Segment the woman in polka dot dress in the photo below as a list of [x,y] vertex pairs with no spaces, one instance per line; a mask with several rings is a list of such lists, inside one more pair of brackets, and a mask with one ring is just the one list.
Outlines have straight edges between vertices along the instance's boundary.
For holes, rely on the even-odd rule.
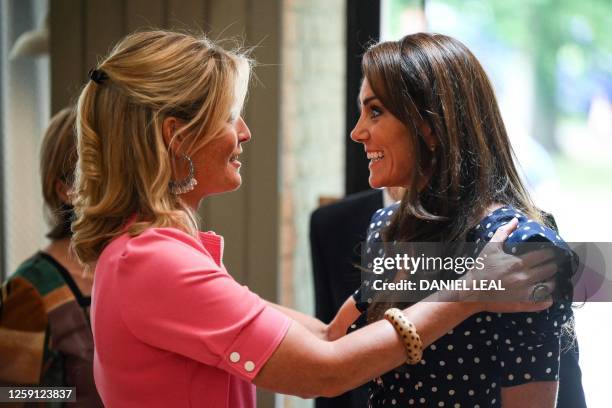
[[[371,187],[404,186],[407,191],[401,202],[379,211],[373,216],[367,236],[366,257],[374,256],[371,245],[382,242],[474,242],[479,251],[498,228],[517,218],[520,224],[504,244],[504,251],[516,254],[520,242],[541,242],[568,252],[564,242],[544,221],[540,212],[533,204],[516,171],[509,142],[490,83],[478,61],[462,43],[447,36],[421,33],[407,36],[398,41],[381,43],[369,49],[363,59],[364,79],[360,94],[361,116],[351,135],[353,140],[363,144],[369,159]],[[542,312],[505,314],[481,313],[474,315],[427,347],[419,364],[402,366],[373,380],[370,385],[370,405],[374,407],[412,406],[431,407],[506,407],[523,406],[554,407],[557,390],[561,331],[572,319],[570,304],[561,302]],[[349,327],[352,331],[382,317],[381,308],[377,306],[376,295],[366,278],[362,286],[342,309],[356,307],[362,315]]]

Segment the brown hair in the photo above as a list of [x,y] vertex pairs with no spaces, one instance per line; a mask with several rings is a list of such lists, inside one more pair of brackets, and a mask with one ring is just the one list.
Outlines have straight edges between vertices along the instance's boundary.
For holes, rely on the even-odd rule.
[[[418,33],[406,36],[398,41],[380,43],[370,48],[364,55],[362,64],[363,72],[375,94],[386,108],[407,127],[415,159],[410,183],[391,224],[385,234],[386,241],[463,241],[469,229],[479,221],[484,211],[493,203],[501,203],[513,206],[539,221],[543,221],[539,211],[535,208],[516,170],[513,153],[491,84],[484,70],[474,55],[458,40],[439,34]],[[427,147],[422,134],[423,124],[427,125],[436,139],[436,150],[432,153]],[[428,185],[420,192],[417,188],[418,176],[430,173]]]
[[215,137],[232,114],[244,101],[250,70],[250,61],[240,51],[230,52],[216,45],[204,36],[160,30],[131,34],[119,42],[105,59],[100,62],[96,71],[105,73],[85,85],[79,97],[77,126],[79,159],[77,167],[74,200],[76,219],[72,226],[74,232],[73,247],[81,262],[88,263],[96,260],[107,243],[122,232],[128,218],[135,215],[135,221],[127,231],[134,236],[151,227],[176,227],[194,236],[197,231],[195,215],[176,195],[170,193],[169,182],[173,175],[172,164],[176,159],[165,144],[162,133],[162,123],[166,117],[178,117],[187,123],[174,133],[172,142],[183,139],[179,146],[180,152],[191,155]]
[[55,240],[70,237],[71,233],[70,226],[73,216],[72,206],[64,201],[56,189],[56,184],[58,180],[68,186],[72,185],[77,158],[75,126],[76,114],[73,108],[65,108],[57,113],[51,120],[43,138],[40,155],[40,172],[42,191],[46,209],[46,217],[51,229],[47,234],[48,238]]
[[[489,79],[479,62],[466,46],[456,39],[441,34],[416,33],[395,41],[379,43],[368,49],[362,60],[363,73],[374,93],[385,107],[407,127],[411,148],[415,159],[410,170],[411,178],[398,210],[382,234],[386,242],[464,242],[470,229],[477,224],[488,207],[495,203],[510,204],[533,219],[543,223],[543,218],[532,202],[520,178],[514,163],[514,154]],[[389,306],[405,307],[409,304],[388,303],[382,294],[368,309],[368,321],[379,320]],[[425,124],[437,141],[433,152],[427,147],[423,133]],[[416,186],[423,176],[430,178],[427,184],[420,192]]]

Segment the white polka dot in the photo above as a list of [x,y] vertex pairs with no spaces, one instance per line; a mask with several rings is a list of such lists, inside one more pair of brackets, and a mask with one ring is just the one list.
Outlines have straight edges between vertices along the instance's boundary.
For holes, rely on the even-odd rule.
[[472,344],[468,344],[467,347],[468,351],[469,350],[473,349],[473,345]]
[[455,394],[455,391],[452,389],[449,390],[449,395],[451,395],[451,396]]
[[528,226],[526,226],[522,229],[526,230],[530,230],[530,227]]
[[453,375],[452,374],[448,374],[447,377],[448,380],[452,380],[453,379]]
[[492,399],[491,403],[494,404],[496,403],[496,399],[494,399],[496,398]]
[[477,324],[478,323],[482,322],[482,318],[478,317],[476,320]]
[[492,319],[490,315],[487,315],[485,318],[485,319],[487,322],[491,322]]
[[435,386],[431,388],[432,393],[433,392],[437,392],[437,387]]
[[445,364],[445,361],[441,360],[440,362],[439,360],[439,365],[441,366],[445,366],[446,362]]
[[392,405],[396,405],[396,400],[394,399],[392,399],[391,402]]
[[388,216],[389,214],[389,216],[393,214],[393,210],[389,210],[387,213]]
[[521,357],[517,357],[516,359],[516,363],[521,363],[522,362],[522,358]]
[[492,388],[495,388],[496,387],[496,383],[494,381],[491,385]]
[[405,378],[408,379],[410,378],[410,375],[407,373],[405,373]]
[[400,387],[398,391],[399,391],[400,394],[403,394],[404,392],[404,388],[402,387]]
[[486,235],[490,238],[495,234],[492,232],[490,232]]
[[439,407],[444,407],[445,405],[443,401],[440,401],[438,404]]
[[492,355],[491,358],[492,361],[496,361],[497,360],[497,356],[496,355]]
[[492,223],[487,223],[486,227],[487,229],[490,228],[491,224]]
[[381,226],[382,222],[383,221],[378,221],[376,224],[377,226]]
[[419,399],[420,404],[421,403],[425,403],[426,401],[426,399],[422,397],[422,398]]
[[462,359],[464,358],[459,357],[457,360],[459,364],[462,364],[464,360]]
[[480,374],[480,379],[483,380],[487,379],[486,378],[486,375],[483,373]]
[[524,376],[524,377],[526,380],[530,380],[531,379],[531,375],[529,373],[525,373]]
[[409,399],[409,401],[408,401],[410,405],[413,405],[414,403],[414,399]]
[[530,324],[534,321],[533,320],[531,317],[527,317],[526,320],[527,323]]
[[508,377],[508,379],[512,381],[514,378],[513,374],[509,374]]
[[553,353],[552,352],[548,352],[547,355],[547,357],[552,357]]
[[370,226],[370,228],[374,228],[375,224],[373,223],[371,223]]
[[399,379],[399,373],[395,373],[394,376],[396,379]]
[[453,350],[454,346],[451,344],[450,343],[447,347],[447,348],[449,351]]
[[536,357],[534,355],[533,357],[532,355],[531,360],[532,363],[536,361]]
[[465,331],[464,334],[466,336],[468,336],[472,333],[469,331]]
[[473,390],[469,389],[471,390],[468,390],[468,395],[473,396],[475,394]]
[[484,343],[488,346],[489,346],[493,343],[489,340],[488,340]]
[[499,337],[498,334],[494,334],[493,336],[494,340],[498,340]]
[[469,379],[469,376],[466,374],[464,374],[462,378],[465,382],[466,381]]
[[455,403],[454,406],[454,408],[461,408],[461,405],[459,403]]
[[479,357],[475,357],[474,360],[475,363],[479,363],[480,361]]
[[431,344],[430,347],[431,350],[435,351],[437,348],[435,344]]

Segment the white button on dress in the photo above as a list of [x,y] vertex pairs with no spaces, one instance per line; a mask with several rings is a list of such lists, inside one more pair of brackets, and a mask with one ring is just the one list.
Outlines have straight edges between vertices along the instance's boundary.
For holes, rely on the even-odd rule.
[[237,352],[232,352],[230,355],[230,361],[234,363],[236,363],[240,361],[240,354]]
[[247,361],[244,365],[245,370],[248,372],[252,372],[255,368],[255,364],[251,361]]

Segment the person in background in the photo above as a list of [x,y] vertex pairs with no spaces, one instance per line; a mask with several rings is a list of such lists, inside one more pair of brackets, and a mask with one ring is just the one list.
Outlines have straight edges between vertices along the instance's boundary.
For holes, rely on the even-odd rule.
[[89,318],[90,295],[93,281],[92,276],[85,273],[70,249],[72,210],[69,196],[77,159],[75,141],[75,110],[66,107],[53,117],[43,139],[40,157],[40,171],[42,190],[50,231],[46,234],[51,243],[21,264],[3,285],[0,319],[0,381],[5,384],[63,387],[76,387],[77,403],[70,406],[95,407],[102,406],[93,381],[93,341]]

